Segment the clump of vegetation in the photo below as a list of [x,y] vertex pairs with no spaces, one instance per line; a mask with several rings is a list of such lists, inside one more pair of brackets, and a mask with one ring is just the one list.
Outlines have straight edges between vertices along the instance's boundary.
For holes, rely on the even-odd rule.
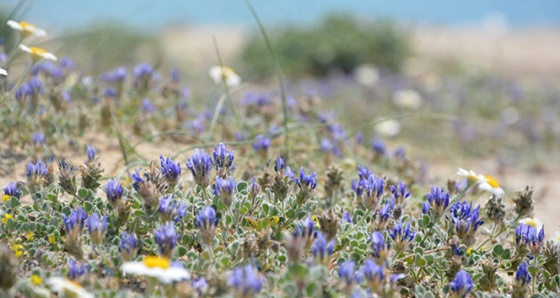
[[[331,15],[315,26],[307,28],[297,27],[288,27],[271,33],[272,42],[284,71],[291,76],[311,75],[324,76],[333,71],[351,72],[356,66],[365,63],[370,63],[393,70],[399,70],[410,51],[406,33],[393,23],[386,21],[362,21],[346,15]],[[260,35],[255,33],[247,43],[242,53],[242,58],[249,70],[260,76],[270,76],[274,69],[270,55]]]

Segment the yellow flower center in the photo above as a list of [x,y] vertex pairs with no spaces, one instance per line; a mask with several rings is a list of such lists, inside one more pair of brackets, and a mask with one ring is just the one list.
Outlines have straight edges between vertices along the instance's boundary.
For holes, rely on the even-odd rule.
[[168,258],[155,256],[146,256],[143,261],[146,266],[150,268],[156,268],[154,267],[166,269],[170,267],[170,261]]
[[223,67],[222,68],[222,75],[224,79],[226,79],[230,77],[235,75],[235,72],[230,68],[225,66]]
[[35,47],[30,47],[31,54],[37,56],[43,57],[46,53],[47,55],[47,51],[41,48]]
[[26,236],[29,241],[32,241],[34,237],[34,233],[32,232],[28,232],[27,231]]
[[493,177],[489,175],[485,175],[483,176],[487,179],[487,183],[493,188],[498,188],[499,186],[499,184],[497,180]]
[[7,195],[7,194],[3,196],[2,199],[3,202],[6,203],[10,200],[10,195]]
[[42,282],[42,278],[40,276],[36,275],[32,275],[30,278],[31,282],[35,285],[37,286],[41,284]]
[[7,223],[9,219],[13,219],[13,215],[12,215],[8,213],[6,213],[2,219],[2,223],[4,224],[8,224]]
[[529,226],[535,227],[536,228],[540,228],[537,226],[537,222],[533,219],[528,219],[524,221],[525,224]]
[[24,31],[31,31],[36,28],[33,24],[28,23],[24,21],[23,21],[19,23],[21,24],[20,25]]

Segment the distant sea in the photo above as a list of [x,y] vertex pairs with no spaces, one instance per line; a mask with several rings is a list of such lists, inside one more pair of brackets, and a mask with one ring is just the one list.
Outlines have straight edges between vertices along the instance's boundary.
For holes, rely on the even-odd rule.
[[[363,17],[391,18],[405,23],[456,26],[470,25],[488,21],[496,21],[515,27],[539,26],[544,25],[560,26],[560,0],[339,0],[251,0],[261,19],[268,25],[289,24],[311,24],[330,12],[348,12]],[[254,26],[254,21],[243,0],[35,0],[24,18],[46,28],[61,30],[73,27],[81,27],[104,20],[115,20],[127,25],[136,26],[146,30],[157,30],[170,25],[181,23],[201,25]],[[7,11],[19,1],[16,0],[1,0],[0,10]]]

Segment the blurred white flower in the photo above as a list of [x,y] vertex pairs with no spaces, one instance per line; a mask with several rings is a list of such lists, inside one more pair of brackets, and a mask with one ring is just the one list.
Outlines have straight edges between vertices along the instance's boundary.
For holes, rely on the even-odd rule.
[[57,293],[58,297],[65,298],[94,298],[95,296],[91,293],[87,291],[82,287],[78,284],[65,278],[59,277],[52,277],[46,280],[46,284],[50,287],[52,291]]
[[172,266],[171,261],[165,257],[151,256],[146,256],[142,262],[127,262],[122,265],[121,269],[124,273],[131,274],[148,276],[157,278],[160,282],[165,284],[175,282],[182,281],[187,279],[191,276],[188,271],[182,267]]
[[403,90],[398,90],[394,92],[393,96],[393,100],[394,104],[401,108],[405,108],[413,110],[420,108],[422,103],[422,99],[419,93],[413,90],[407,89]]
[[34,59],[38,60],[42,59],[46,59],[55,61],[58,59],[57,58],[54,54],[50,53],[45,50],[41,48],[35,47],[29,47],[25,45],[21,44],[19,46],[22,51],[29,53],[33,56]]
[[497,197],[503,197],[505,193],[503,189],[499,186],[499,182],[492,176],[488,175],[479,174],[471,170],[466,170],[459,167],[457,175],[465,177],[469,180],[469,183],[477,183],[479,189],[493,194]]
[[0,75],[2,75],[7,76],[8,74],[6,70],[1,68],[0,69]]
[[556,231],[554,234],[554,236],[552,240],[555,244],[560,245],[560,231]]
[[378,81],[380,76],[378,71],[376,67],[374,65],[370,64],[365,64],[357,67],[354,71],[354,76],[357,82],[365,86],[373,86]]
[[42,29],[36,27],[32,24],[22,21],[23,22],[18,22],[13,20],[9,20],[8,22],[7,20],[7,25],[11,27],[12,29],[16,30],[21,31],[25,34],[32,34],[39,37],[46,36],[46,31]]
[[231,87],[235,87],[241,84],[241,77],[234,72],[231,68],[225,66],[221,67],[219,66],[215,66],[210,69],[209,74],[216,84],[220,84],[224,81],[226,82],[227,86]]
[[393,137],[399,134],[400,132],[401,126],[399,122],[393,119],[391,119],[378,123],[375,127],[375,131],[380,135],[386,137]]

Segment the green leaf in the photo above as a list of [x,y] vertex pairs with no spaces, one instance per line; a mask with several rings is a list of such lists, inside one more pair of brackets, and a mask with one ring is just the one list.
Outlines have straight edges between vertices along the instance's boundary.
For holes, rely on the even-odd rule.
[[85,202],[84,206],[84,210],[87,212],[89,212],[93,209],[93,205],[89,202]]
[[317,285],[315,283],[311,283],[307,286],[306,290],[307,294],[309,297],[316,296]]
[[237,185],[237,191],[240,192],[246,189],[247,189],[247,183],[244,181],[240,181]]
[[504,249],[502,245],[503,244],[496,244],[493,248],[492,252],[495,257],[500,256],[504,253]]
[[187,248],[183,246],[178,246],[177,248],[177,252],[179,257],[183,257],[187,252]]
[[416,258],[415,263],[417,266],[421,266],[421,267],[426,265],[426,263],[427,263],[425,259],[418,255],[416,255]]
[[263,207],[264,214],[267,216],[269,215],[269,205],[267,203],[263,203],[262,207]]

